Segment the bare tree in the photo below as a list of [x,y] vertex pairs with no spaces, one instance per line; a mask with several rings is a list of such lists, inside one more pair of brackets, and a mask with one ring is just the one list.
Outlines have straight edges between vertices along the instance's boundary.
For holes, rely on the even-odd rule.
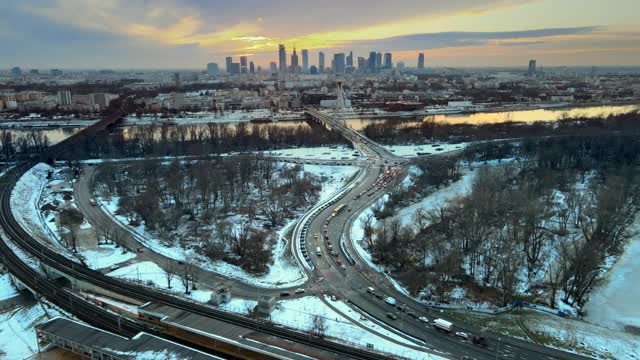
[[326,319],[322,316],[318,314],[314,314],[312,320],[312,326],[311,330],[310,330],[313,335],[320,338],[324,338],[326,331],[328,328],[328,324],[326,323]]
[[165,278],[167,282],[167,288],[170,289],[172,288],[171,283],[172,280],[176,274],[176,270],[174,264],[170,261],[172,260],[167,260],[167,265],[165,269]]

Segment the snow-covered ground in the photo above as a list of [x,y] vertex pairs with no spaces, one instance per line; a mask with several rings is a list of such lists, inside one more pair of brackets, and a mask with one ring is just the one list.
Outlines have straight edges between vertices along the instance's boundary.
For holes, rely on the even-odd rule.
[[396,155],[406,157],[415,157],[420,155],[431,154],[437,154],[456,150],[460,149],[464,149],[469,143],[450,144],[444,143],[433,143],[431,144],[407,145],[384,145],[384,147]]
[[587,321],[616,330],[624,330],[625,326],[635,327],[636,331],[640,328],[640,308],[638,304],[640,297],[640,260],[640,217],[637,217],[635,222],[629,230],[631,234],[635,234],[630,240],[623,254],[609,271],[605,278],[605,283],[593,291],[588,302],[585,307]]
[[8,299],[14,297],[18,295],[18,292],[11,282],[10,277],[8,273],[1,275],[0,276],[0,301]]
[[54,309],[44,309],[41,304],[36,304],[28,307],[21,307],[13,311],[0,314],[0,359],[25,359],[30,357],[38,352],[37,338],[34,327],[39,324],[46,322],[50,319],[62,315]]
[[538,316],[532,321],[525,321],[525,325],[531,330],[546,337],[554,339],[562,343],[562,347],[577,350],[581,353],[585,353],[596,358],[615,359],[638,359],[640,356],[640,336],[612,330],[580,321],[568,320],[557,317],[549,316]]
[[237,313],[246,315],[247,314],[254,309],[257,304],[257,301],[245,299],[233,298],[228,303],[224,303],[218,306],[218,308],[229,312]]
[[434,192],[423,199],[419,202],[400,210],[394,214],[394,217],[399,218],[404,224],[408,224],[412,223],[412,217],[419,209],[430,210],[440,205],[445,205],[447,201],[466,195],[471,189],[476,175],[476,171],[467,170],[462,173],[461,178],[453,183]]
[[85,263],[92,269],[100,269],[105,268],[128,261],[136,257],[136,254],[132,252],[122,253],[122,248],[117,248],[113,245],[101,245],[96,249],[79,249],[79,251],[85,258]]
[[319,195],[318,203],[328,199],[344,186],[361,168],[354,166],[339,166],[317,165],[312,165],[306,164],[302,166],[304,171],[310,173],[321,178],[322,188]]
[[[377,331],[406,343],[409,341],[377,326],[373,328],[369,320],[363,324],[364,328],[356,325],[346,318],[328,306],[319,298],[312,296],[307,296],[302,298],[279,301],[271,316],[272,321],[283,325],[305,331],[310,330],[313,326],[313,319],[315,315],[323,317],[327,326],[325,336],[349,343],[364,347],[370,344],[377,350],[411,359],[441,359],[441,357],[417,350],[412,349],[381,337],[367,330],[367,328]],[[349,308],[346,304],[335,302],[336,308]]]
[[177,295],[186,296],[200,302],[208,302],[213,291],[208,290],[193,290],[189,295],[185,295],[185,288],[178,273],[171,279],[171,289],[167,289],[167,283],[166,272],[155,263],[146,261],[128,265],[108,273],[107,275],[113,277],[141,282],[149,286],[154,286],[163,290],[176,293]]
[[[46,190],[45,187],[49,182],[47,176],[50,171],[54,172],[55,170],[45,163],[39,163],[27,171],[17,182],[11,194],[10,204],[13,215],[19,224],[33,237],[43,243],[73,259],[74,255],[58,241],[57,236],[54,231],[55,227],[52,223],[43,217],[40,211],[41,198]],[[53,199],[44,199],[48,202]]]
[[359,151],[350,147],[342,146],[334,146],[330,147],[324,146],[326,147],[309,147],[299,148],[283,149],[263,152],[265,155],[277,157],[286,157],[319,160],[347,160],[360,158],[362,155]]
[[[278,231],[276,245],[273,250],[273,262],[264,276],[256,276],[248,273],[238,266],[221,261],[213,261],[189,249],[184,249],[178,246],[167,246],[151,233],[146,231],[144,224],[135,227],[127,226],[135,232],[137,239],[147,247],[155,252],[174,259],[185,261],[195,261],[200,268],[239,280],[252,285],[268,288],[298,287],[307,281],[307,277],[303,270],[286,253],[287,245],[284,235],[298,219],[292,219]],[[303,170],[323,178],[320,194],[320,200],[327,198],[341,188],[360,168],[349,166],[305,165]],[[105,199],[98,197],[104,208],[120,222],[127,225],[126,218],[116,215],[118,198]],[[287,166],[291,165],[282,163]]]

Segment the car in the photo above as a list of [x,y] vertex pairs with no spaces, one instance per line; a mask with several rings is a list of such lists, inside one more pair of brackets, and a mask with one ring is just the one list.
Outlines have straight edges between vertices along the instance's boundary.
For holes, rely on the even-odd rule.
[[373,295],[377,298],[382,300],[383,298],[384,300],[384,295],[380,293],[376,293]]
[[297,294],[300,294],[305,292],[305,289],[299,288],[294,291],[296,295]]
[[138,253],[143,253],[144,251],[142,248],[138,247],[136,249],[137,254]]
[[385,303],[386,303],[390,305],[395,306],[396,304],[396,299],[395,299],[392,297],[387,297],[384,299]]
[[333,301],[337,301],[337,299],[336,295],[331,295],[331,300]]
[[372,287],[368,287],[367,290],[367,292],[371,294],[375,294],[375,289]]
[[460,338],[465,340],[469,338],[471,336],[467,333],[463,332],[455,332],[455,335]]
[[97,206],[97,202],[94,198],[90,198],[92,199],[89,199],[89,202],[91,206]]
[[284,291],[280,293],[280,295],[281,297],[285,297],[290,296],[290,292],[288,291]]
[[396,307],[399,311],[406,312],[406,305],[402,304],[403,305],[397,305]]
[[342,264],[340,267],[342,270],[346,270],[347,269],[346,265]]
[[386,312],[386,316],[392,320],[397,320],[398,317],[394,314],[389,312],[387,314]]
[[423,316],[422,316],[418,318],[419,321],[423,323],[428,325],[429,323],[429,319]]
[[120,266],[116,264],[117,265],[112,265],[110,268],[111,272],[112,271],[116,270],[120,268]]
[[407,312],[408,316],[412,317],[412,318],[416,319],[419,317],[413,312]]

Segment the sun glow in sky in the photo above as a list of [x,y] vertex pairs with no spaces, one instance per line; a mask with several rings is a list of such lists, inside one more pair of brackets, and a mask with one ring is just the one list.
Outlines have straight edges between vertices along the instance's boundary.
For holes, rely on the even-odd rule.
[[426,54],[428,66],[522,66],[532,57],[542,65],[640,65],[640,23],[636,18],[640,10],[640,1],[636,0],[493,0],[489,1],[455,0],[445,2],[434,0],[325,0],[320,2],[303,0],[247,0],[234,2],[215,0],[8,0],[0,14],[0,39],[11,52],[0,55],[0,67],[6,68],[17,65],[28,67],[93,68],[200,68],[210,61],[222,63],[226,56],[250,53],[253,60],[264,66],[277,58],[277,45],[283,42],[291,53],[293,46],[310,49],[310,62],[315,65],[318,51],[323,51],[330,57],[331,53],[354,51],[355,56],[367,56],[369,51],[393,52],[395,61],[403,60],[413,67],[419,51]]

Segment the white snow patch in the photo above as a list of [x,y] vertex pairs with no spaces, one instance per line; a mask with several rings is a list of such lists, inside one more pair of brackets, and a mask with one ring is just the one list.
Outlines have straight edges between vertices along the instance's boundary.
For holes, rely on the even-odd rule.
[[433,154],[438,154],[466,148],[470,144],[466,143],[453,144],[441,143],[432,143],[430,144],[406,145],[384,145],[385,148],[396,155],[406,157],[415,157],[420,155]]
[[213,291],[205,290],[192,290],[190,294],[185,294],[185,288],[179,276],[174,276],[171,282],[172,289],[167,289],[166,272],[155,263],[146,261],[129,265],[113,271],[107,274],[108,276],[140,282],[149,286],[153,286],[182,296],[188,297],[200,302],[208,302]]
[[6,353],[5,357],[0,354],[0,358],[13,359],[25,359],[30,357],[38,352],[37,338],[34,327],[62,314],[52,308],[45,311],[40,303],[32,306],[20,308],[13,311],[0,314],[0,352]]
[[277,323],[304,331],[310,330],[313,326],[314,314],[324,318],[327,326],[325,336],[350,344],[363,347],[371,344],[375,350],[412,359],[444,359],[438,356],[410,348],[385,339],[366,329],[372,324],[368,321],[362,325],[366,328],[359,327],[329,307],[319,298],[312,296],[308,296],[296,299],[279,301],[271,315],[271,320]]
[[277,157],[285,157],[309,159],[320,160],[348,160],[361,158],[363,156],[358,150],[344,146],[326,146],[322,147],[309,147],[299,148],[283,149],[270,151],[266,151],[265,155]]
[[0,301],[8,299],[16,296],[19,294],[17,290],[13,285],[10,279],[10,277],[8,273],[7,273],[0,276]]
[[86,263],[92,270],[105,268],[128,261],[136,257],[136,253],[130,252],[122,253],[122,248],[116,248],[112,245],[101,245],[96,250],[83,249],[79,249],[79,251],[85,258]]
[[585,305],[586,319],[590,322],[616,330],[624,330],[625,326],[632,326],[640,330],[640,309],[637,304],[640,297],[640,286],[636,285],[640,282],[640,240],[640,215],[631,227],[630,232],[635,235],[630,240],[624,252],[606,275],[606,283],[599,287],[594,289],[587,304]]

